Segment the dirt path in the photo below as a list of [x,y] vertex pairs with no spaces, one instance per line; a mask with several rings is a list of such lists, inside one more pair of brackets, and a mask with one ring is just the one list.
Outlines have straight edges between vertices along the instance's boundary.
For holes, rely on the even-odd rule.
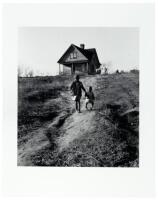
[[[88,112],[85,108],[84,97],[84,93],[82,99],[81,103],[81,107],[82,113],[75,112],[67,118],[65,122],[61,128],[58,128],[61,130],[59,130],[61,134],[57,142],[58,146],[59,153],[70,145],[72,141],[87,133],[92,130],[93,130],[94,127],[93,118],[95,114],[95,110],[89,111]],[[26,139],[26,143],[24,143],[18,147],[18,165],[21,166],[32,166],[33,164],[31,161],[31,156],[36,154],[37,152],[46,147],[49,146],[49,142],[47,137],[43,134],[45,130],[49,127],[53,126],[54,122],[54,120],[43,127],[41,127],[34,131],[29,134]],[[85,77],[82,81],[87,91],[89,86],[94,86],[94,91],[95,89],[96,81],[96,77],[90,76],[92,77]],[[74,102],[72,102],[70,94],[67,94],[70,92],[65,92],[65,96],[68,100],[71,106],[73,106]]]
[[[59,137],[58,144],[60,153],[63,149],[68,148],[72,141],[78,138],[84,134],[93,130],[94,126],[94,122],[93,118],[95,114],[95,110],[90,111],[85,109],[84,95],[84,93],[82,98],[81,105],[81,113],[76,112],[67,119],[62,128],[64,133],[64,135]],[[96,77],[90,76],[92,77],[87,77],[82,80],[84,86],[87,91],[89,87],[89,86],[93,86],[93,90],[95,90],[96,84]]]
[[73,140],[78,138],[84,134],[85,134],[90,131],[93,130],[94,127],[93,122],[93,118],[95,114],[95,111],[90,111],[82,110],[82,113],[77,113],[77,112],[72,115],[72,116],[67,119],[63,127],[64,132],[65,132],[63,136],[60,137],[58,141],[59,151],[61,151],[69,146]]

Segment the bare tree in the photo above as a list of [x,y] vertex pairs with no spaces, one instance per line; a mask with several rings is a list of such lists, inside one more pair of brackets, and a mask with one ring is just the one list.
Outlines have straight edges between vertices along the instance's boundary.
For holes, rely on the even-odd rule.
[[104,74],[108,74],[109,69],[108,71],[108,65],[106,63],[102,63],[101,69],[101,73]]
[[27,77],[28,77],[28,68],[25,68],[24,76]]
[[30,70],[30,67],[26,67],[28,68],[25,68],[24,76],[27,77],[33,77],[34,76],[34,72],[31,68]]

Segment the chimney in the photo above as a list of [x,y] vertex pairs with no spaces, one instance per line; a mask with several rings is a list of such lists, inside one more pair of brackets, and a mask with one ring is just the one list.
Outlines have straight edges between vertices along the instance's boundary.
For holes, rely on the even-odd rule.
[[80,44],[80,48],[84,49],[85,47],[85,45],[84,44]]

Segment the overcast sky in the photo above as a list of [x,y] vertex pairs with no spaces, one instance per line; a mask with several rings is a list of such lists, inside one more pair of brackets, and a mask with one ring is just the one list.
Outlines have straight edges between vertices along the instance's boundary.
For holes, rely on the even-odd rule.
[[96,48],[100,62],[101,63],[107,63],[111,62],[110,71],[118,69],[127,71],[131,69],[139,66],[139,32],[138,28],[82,28],[72,28],[44,27],[27,27],[23,28],[19,28],[19,38],[18,42],[19,58],[19,65],[23,68],[29,68],[34,70],[35,74],[54,75],[58,74],[59,67],[57,62],[70,45],[70,44],[74,44],[78,46],[82,43],[84,43],[86,48]]

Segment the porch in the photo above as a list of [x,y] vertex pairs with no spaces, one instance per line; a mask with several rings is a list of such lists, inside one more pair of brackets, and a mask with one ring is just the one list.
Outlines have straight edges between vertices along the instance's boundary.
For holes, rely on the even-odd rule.
[[[70,68],[66,70],[65,71],[70,71],[68,72],[72,75],[74,74],[78,74],[83,73],[81,74],[88,73],[89,71],[89,66],[88,62],[75,62],[71,63],[63,63],[63,72],[64,74],[64,68]],[[62,71],[61,68],[61,64],[59,64],[59,75]]]

